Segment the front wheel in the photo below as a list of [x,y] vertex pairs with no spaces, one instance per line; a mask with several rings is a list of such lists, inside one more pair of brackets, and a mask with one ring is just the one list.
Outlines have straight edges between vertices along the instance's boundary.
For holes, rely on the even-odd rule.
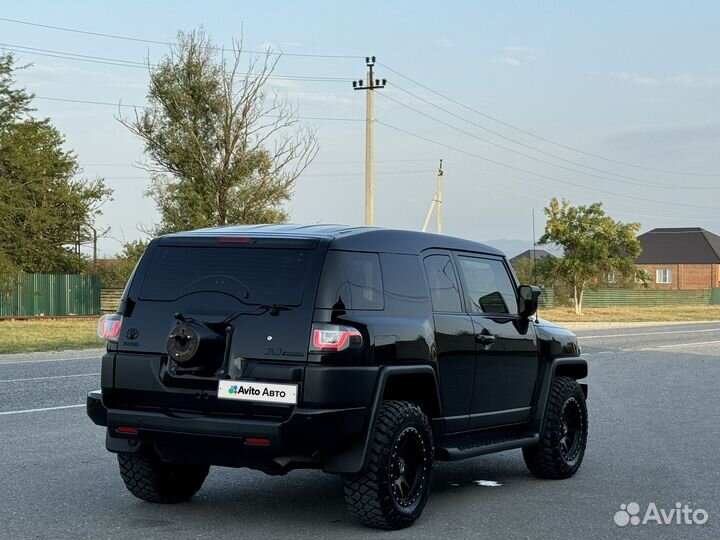
[[157,503],[177,503],[189,500],[201,487],[209,471],[209,466],[205,465],[173,464],[161,461],[153,452],[139,452],[131,454],[118,453],[118,460],[121,476],[128,490],[136,497],[145,501]]
[[420,516],[429,496],[434,450],[431,430],[427,419],[420,408],[412,403],[400,401],[383,401],[373,431],[367,466],[363,473],[344,476],[344,495],[350,512],[366,526],[385,529],[400,529],[409,526]]
[[572,477],[581,465],[587,444],[588,424],[588,417],[585,397],[577,381],[568,377],[558,377],[553,380],[550,392],[544,430],[538,444],[523,449],[523,457],[528,468],[534,475],[543,478],[560,479]]

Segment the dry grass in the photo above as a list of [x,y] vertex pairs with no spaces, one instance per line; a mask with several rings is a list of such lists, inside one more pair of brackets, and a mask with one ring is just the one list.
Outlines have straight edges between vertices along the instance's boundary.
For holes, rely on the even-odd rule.
[[6,320],[0,321],[0,354],[7,353],[43,351],[103,347],[103,343],[96,337],[97,318],[79,318],[77,319]]
[[680,305],[676,306],[628,307],[596,308],[583,308],[583,315],[576,315],[573,308],[539,309],[539,317],[555,322],[667,322],[690,321],[711,321],[720,320],[720,305]]
[[[0,354],[8,353],[76,349],[102,347],[103,343],[96,337],[97,318],[79,318],[75,319],[0,320]],[[720,320],[720,306],[703,306],[691,305],[685,306],[586,308],[581,316],[575,315],[573,308],[540,309],[539,314],[542,318],[555,322],[565,323],[570,322],[604,323],[621,322],[659,322]]]

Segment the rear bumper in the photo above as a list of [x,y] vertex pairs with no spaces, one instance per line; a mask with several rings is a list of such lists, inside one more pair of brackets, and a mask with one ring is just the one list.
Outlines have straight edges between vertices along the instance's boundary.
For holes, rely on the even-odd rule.
[[87,395],[86,406],[87,413],[94,424],[101,426],[107,426],[107,411],[102,402],[102,393],[100,390],[90,391]]
[[[200,462],[215,465],[258,468],[270,472],[279,472],[296,467],[321,467],[325,457],[342,450],[363,433],[367,411],[366,407],[331,409],[296,408],[287,420],[282,421],[190,413],[169,413],[153,411],[107,408],[102,404],[102,391],[93,391],[87,395],[87,414],[95,424],[107,427],[106,445],[110,452],[135,452],[144,445],[152,445],[161,458],[177,462]],[[247,439],[267,439],[266,446],[250,446]],[[120,427],[137,429],[137,434],[118,433]]]

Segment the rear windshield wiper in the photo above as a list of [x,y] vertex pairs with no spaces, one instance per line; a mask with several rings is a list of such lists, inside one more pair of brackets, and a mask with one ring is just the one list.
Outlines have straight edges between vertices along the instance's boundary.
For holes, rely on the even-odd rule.
[[[219,274],[220,275],[207,275],[197,279],[187,284],[180,292],[178,298],[190,293],[207,291],[208,292],[220,292],[232,296],[242,302],[250,297],[251,291],[247,285],[238,279],[231,276]],[[227,280],[240,286],[245,291],[241,298],[233,292],[235,291],[229,291],[219,287],[220,283],[217,280]],[[214,285],[215,287],[205,288],[209,285]],[[199,284],[205,287],[196,288]]]

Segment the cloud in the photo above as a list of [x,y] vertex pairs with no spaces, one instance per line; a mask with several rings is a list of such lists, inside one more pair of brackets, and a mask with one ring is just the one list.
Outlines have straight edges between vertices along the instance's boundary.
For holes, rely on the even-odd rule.
[[[603,152],[640,163],[646,163],[663,168],[688,172],[698,172],[707,173],[720,170],[720,161],[716,149],[720,143],[720,122],[707,122],[705,123],[672,123],[629,126],[606,136],[603,140]],[[692,184],[712,186],[713,179],[708,178],[692,179]]]
[[445,48],[450,48],[454,46],[454,44],[452,40],[448,38],[442,38],[435,41],[434,40],[434,44],[436,47]]
[[716,88],[720,87],[720,76],[713,77],[705,76],[696,76],[685,73],[671,76],[666,79],[669,84],[686,88]]
[[618,73],[613,73],[610,75],[621,80],[644,86],[656,86],[660,84],[660,80],[654,77],[646,75],[639,74],[637,73],[622,72]]
[[708,123],[683,123],[642,125],[627,128],[616,133],[607,138],[606,142],[614,145],[618,148],[625,148],[631,143],[641,141],[654,146],[660,145],[675,146],[680,144],[716,147],[720,140],[720,123],[706,122]]
[[536,60],[540,53],[534,48],[522,46],[507,46],[502,48],[500,57],[491,60],[495,63],[499,63],[514,66],[520,66]]
[[274,52],[282,52],[288,49],[294,49],[302,47],[302,43],[293,41],[284,41],[282,42],[264,42],[258,45],[258,50],[263,51],[270,50]]
[[34,64],[27,69],[18,71],[18,80],[24,84],[29,84],[36,88],[42,88],[62,86],[69,86],[77,88],[79,80],[83,81],[86,86],[90,80],[103,87],[130,89],[141,89],[147,87],[147,72],[143,70],[134,70],[129,72],[127,76],[108,71],[98,71],[64,63],[57,64]]
[[720,76],[694,75],[686,73],[677,74],[663,77],[659,77],[645,74],[625,72],[610,73],[611,77],[637,85],[655,87],[673,87],[691,89],[701,89],[716,88],[720,87]]
[[299,104],[318,104],[324,107],[334,107],[347,110],[358,106],[358,99],[354,97],[352,92],[339,92],[318,90],[305,82],[301,81],[277,79],[269,79],[267,83],[268,87],[279,92],[281,96],[285,96],[292,102]]

